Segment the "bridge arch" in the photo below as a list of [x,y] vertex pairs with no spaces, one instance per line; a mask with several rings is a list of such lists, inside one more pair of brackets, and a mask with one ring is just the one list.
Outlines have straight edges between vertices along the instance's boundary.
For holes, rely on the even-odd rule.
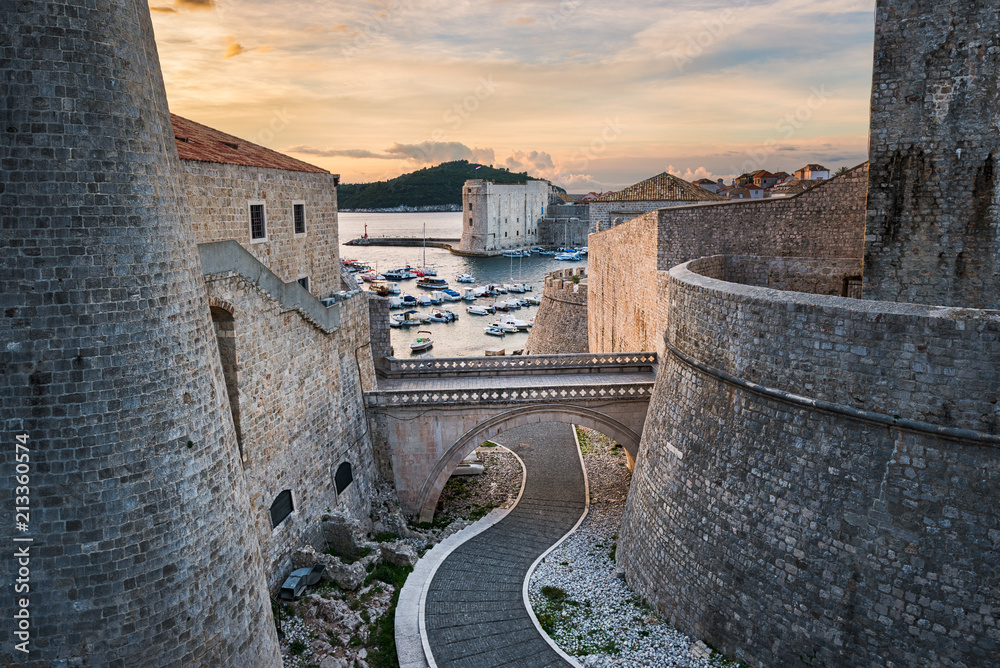
[[459,438],[436,463],[422,486],[418,497],[419,521],[431,521],[439,498],[445,485],[456,467],[484,441],[490,439],[506,430],[524,425],[545,422],[573,424],[597,430],[614,439],[624,447],[634,459],[637,453],[641,435],[612,417],[595,410],[574,405],[553,403],[514,408],[485,420]]

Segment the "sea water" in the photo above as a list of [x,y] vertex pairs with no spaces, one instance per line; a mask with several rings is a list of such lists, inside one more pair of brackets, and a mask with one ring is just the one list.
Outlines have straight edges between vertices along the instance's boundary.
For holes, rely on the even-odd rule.
[[[407,265],[418,267],[429,266],[437,270],[437,277],[447,280],[451,288],[462,294],[464,288],[487,284],[526,283],[534,287],[531,293],[502,295],[478,300],[476,304],[490,304],[494,301],[531,295],[541,298],[545,274],[556,270],[586,266],[586,259],[579,262],[556,261],[550,256],[474,258],[454,255],[444,249],[413,247],[344,246],[344,242],[364,235],[366,223],[369,237],[423,237],[425,225],[427,238],[461,238],[462,212],[430,212],[426,213],[338,213],[342,257],[365,262],[380,272]],[[487,348],[503,347],[507,354],[525,348],[528,332],[508,333],[503,338],[486,335],[483,328],[503,315],[475,316],[465,310],[472,302],[458,301],[431,307],[416,307],[417,312],[426,313],[438,308],[446,309],[458,315],[458,320],[448,323],[428,323],[408,328],[391,329],[391,341],[396,357],[439,357],[482,356]],[[433,341],[433,348],[420,355],[411,355],[409,346],[416,338],[429,336]],[[416,279],[399,282],[401,294],[410,294],[415,297],[432,292],[416,286]],[[539,307],[530,306],[508,312],[518,320],[531,321],[535,316]],[[463,273],[469,273],[477,279],[474,284],[457,283],[454,278]]]

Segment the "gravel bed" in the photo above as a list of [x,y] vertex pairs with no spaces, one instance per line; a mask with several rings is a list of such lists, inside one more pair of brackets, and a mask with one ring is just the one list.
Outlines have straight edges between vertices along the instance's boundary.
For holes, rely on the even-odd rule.
[[518,497],[522,481],[522,469],[520,463],[512,453],[504,448],[488,447],[481,447],[476,450],[485,469],[481,475],[473,476],[452,476],[442,491],[442,505],[435,518],[441,523],[455,519],[477,520],[486,514],[491,508],[506,508],[511,506]]
[[591,430],[578,429],[588,475],[591,503],[588,515],[577,531],[540,563],[529,582],[529,599],[540,622],[559,647],[589,668],[698,667],[729,665],[722,657],[708,659],[709,650],[700,642],[696,643],[675,629],[634,593],[617,573],[613,558],[631,476],[625,464],[625,452],[609,438]]

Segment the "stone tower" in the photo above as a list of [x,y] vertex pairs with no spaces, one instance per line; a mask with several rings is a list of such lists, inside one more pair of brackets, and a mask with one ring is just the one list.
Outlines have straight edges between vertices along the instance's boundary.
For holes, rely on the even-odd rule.
[[1000,157],[1000,8],[994,1],[878,0],[871,126],[871,170],[865,252],[864,297],[872,299],[992,309],[1000,308],[1000,216],[998,210],[997,174]]
[[[17,565],[9,554],[2,560],[5,595],[0,664],[30,666],[279,666],[281,662],[257,544],[250,536],[247,499],[198,257],[177,180],[177,158],[147,5],[136,0],[25,0],[3,3],[3,77],[0,81],[0,234],[2,321],[0,332],[4,480],[2,500],[7,511],[14,511],[15,435],[27,435],[30,519],[24,532],[5,522],[4,544],[29,547],[30,593],[14,595]],[[16,625],[11,606],[21,596],[30,599],[27,655],[14,647]]]

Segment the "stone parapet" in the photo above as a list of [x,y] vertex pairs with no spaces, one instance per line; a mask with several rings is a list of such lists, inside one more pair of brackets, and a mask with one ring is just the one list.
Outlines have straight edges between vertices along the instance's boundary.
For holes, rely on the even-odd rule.
[[683,631],[700,637],[751,665],[985,665],[997,636],[984,620],[1000,592],[1000,566],[992,556],[1000,526],[992,480],[1000,479],[1000,411],[1000,312],[869,301],[785,291],[724,281],[727,276],[758,283],[784,266],[784,276],[830,284],[856,270],[856,260],[832,261],[829,267],[789,259],[714,256],[673,268],[667,276],[666,353],[650,405],[618,547],[618,560],[631,584]]

